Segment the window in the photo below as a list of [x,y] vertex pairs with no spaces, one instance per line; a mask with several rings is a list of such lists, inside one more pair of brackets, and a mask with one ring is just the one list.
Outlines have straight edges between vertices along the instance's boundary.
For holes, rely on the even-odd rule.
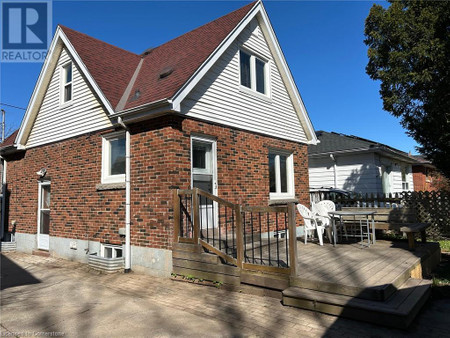
[[407,175],[408,171],[406,166],[402,166],[401,169],[402,186],[402,190],[404,191],[408,191],[409,189],[409,185],[407,181]]
[[70,62],[62,67],[62,103],[64,103],[68,102],[72,100],[72,63]]
[[242,86],[249,88],[257,92],[267,95],[266,70],[267,66],[265,62],[255,56],[240,50],[240,82]]
[[101,244],[101,251],[100,253],[102,258],[121,258],[122,256],[122,246],[106,244]]
[[293,159],[293,155],[288,153],[276,151],[269,151],[269,177],[270,195],[270,199],[280,199],[293,198],[295,197],[294,188],[294,180]]
[[125,161],[126,141],[124,132],[115,133],[109,134],[103,137],[102,156],[102,183],[120,183],[125,182]]

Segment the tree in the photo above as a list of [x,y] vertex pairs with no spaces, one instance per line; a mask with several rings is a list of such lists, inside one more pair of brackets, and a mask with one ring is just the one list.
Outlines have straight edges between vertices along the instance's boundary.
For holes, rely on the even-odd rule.
[[448,177],[450,177],[450,1],[430,1],[404,0],[402,1],[390,1],[390,6],[386,9],[379,5],[373,5],[365,23],[365,43],[368,47],[369,62],[366,67],[366,72],[372,79],[381,81],[380,90],[384,109],[393,115],[401,118],[402,125],[407,129],[407,133],[414,138],[419,145],[418,150]]

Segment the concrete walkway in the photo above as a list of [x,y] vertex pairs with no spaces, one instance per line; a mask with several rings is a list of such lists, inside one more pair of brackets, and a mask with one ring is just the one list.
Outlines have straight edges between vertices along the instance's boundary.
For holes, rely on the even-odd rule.
[[1,330],[2,336],[37,336],[96,337],[148,336],[165,337],[179,336],[212,337],[252,336],[271,337],[412,337],[450,337],[448,326],[448,315],[450,311],[449,299],[430,302],[409,331],[399,331],[283,306],[277,299],[227,291],[211,287],[201,286],[133,273],[127,274],[103,275],[91,271],[84,265],[50,257],[46,258],[19,253],[1,254]]

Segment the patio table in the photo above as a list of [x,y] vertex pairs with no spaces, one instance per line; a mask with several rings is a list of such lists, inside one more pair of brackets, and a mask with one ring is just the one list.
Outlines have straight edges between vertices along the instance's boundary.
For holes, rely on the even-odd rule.
[[[377,211],[331,211],[327,213],[331,216],[332,221],[334,246],[336,246],[337,241],[336,222],[336,217],[338,217],[340,222],[342,226],[346,226],[342,221],[342,216],[353,216],[356,223],[356,218],[358,215],[360,219],[362,215],[365,216],[365,220],[367,228],[368,236],[368,244],[370,247],[370,233],[369,218],[371,218],[372,238],[372,244],[376,244],[375,231],[375,227],[374,216]],[[363,233],[361,227],[361,238],[363,243]],[[360,223],[363,220],[359,219]]]

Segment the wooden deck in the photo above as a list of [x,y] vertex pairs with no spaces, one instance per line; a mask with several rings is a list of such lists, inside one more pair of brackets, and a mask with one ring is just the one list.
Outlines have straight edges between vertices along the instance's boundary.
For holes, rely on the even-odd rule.
[[385,300],[390,296],[409,278],[422,278],[422,268],[433,265],[439,258],[439,246],[435,243],[419,244],[415,251],[408,251],[406,242],[377,241],[375,245],[364,247],[357,243],[339,244],[335,247],[328,243],[323,246],[313,243],[306,243],[298,242],[298,262],[297,276],[290,284],[303,288],[374,300]]

